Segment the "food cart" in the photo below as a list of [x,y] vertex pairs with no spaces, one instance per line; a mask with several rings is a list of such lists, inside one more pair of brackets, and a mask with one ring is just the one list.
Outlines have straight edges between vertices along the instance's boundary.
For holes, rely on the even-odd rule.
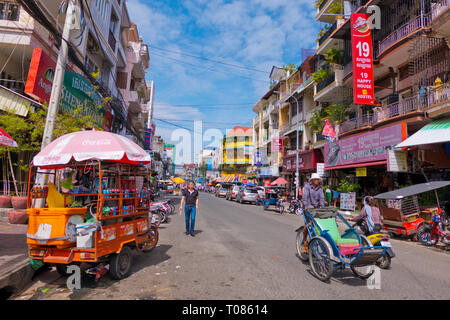
[[[130,274],[133,259],[132,249],[142,252],[149,252],[156,246],[158,239],[158,227],[149,221],[150,195],[148,187],[150,172],[145,166],[151,161],[149,155],[141,148],[127,138],[109,132],[95,131],[82,131],[60,137],[47,146],[34,158],[30,168],[28,198],[27,202],[29,221],[27,236],[30,258],[41,260],[45,263],[56,265],[58,272],[65,274],[68,265],[72,264],[109,262],[111,276],[115,279],[122,279]],[[42,180],[48,180],[48,187],[42,187]]]
[[[410,237],[415,237],[418,229],[424,222],[425,215],[428,215],[429,208],[421,210],[418,200],[417,195],[427,192],[436,190],[450,185],[450,181],[435,181],[431,182],[425,183],[415,185],[385,193],[379,194],[374,197],[378,202],[378,206],[383,217],[383,226],[386,231],[395,235]],[[439,207],[439,199],[436,199],[436,211]]]

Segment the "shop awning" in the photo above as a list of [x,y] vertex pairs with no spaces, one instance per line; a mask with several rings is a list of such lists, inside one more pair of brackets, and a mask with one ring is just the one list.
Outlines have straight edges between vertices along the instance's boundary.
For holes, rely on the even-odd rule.
[[421,129],[410,137],[396,146],[395,148],[399,148],[415,146],[450,142],[450,117],[448,117],[443,119],[434,121],[428,124]]
[[433,182],[418,184],[388,192],[376,195],[374,198],[379,199],[402,199],[411,196],[442,188],[450,185],[450,181],[433,181]]
[[326,170],[332,170],[341,169],[354,168],[363,167],[374,166],[383,165],[387,165],[387,160],[382,160],[384,161],[379,161],[364,163],[360,163],[348,165],[337,166],[333,167],[328,167],[324,169]]

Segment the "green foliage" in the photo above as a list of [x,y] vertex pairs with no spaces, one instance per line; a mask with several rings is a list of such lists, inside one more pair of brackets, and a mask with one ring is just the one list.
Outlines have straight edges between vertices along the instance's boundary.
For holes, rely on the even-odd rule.
[[358,184],[351,184],[347,179],[343,179],[339,184],[337,188],[337,191],[343,193],[349,193],[356,192],[362,187]]
[[329,106],[326,108],[327,118],[331,123],[341,123],[345,121],[346,120],[349,113],[350,105],[348,104],[343,105],[339,104],[333,104]]
[[319,109],[313,110],[311,118],[307,125],[309,127],[315,132],[321,132],[323,129],[324,125],[324,121],[327,117],[327,113],[326,108],[323,108]]
[[328,30],[330,29],[331,25],[327,24],[329,25],[325,25],[322,27],[317,35],[317,37],[316,41],[319,41],[321,37],[325,35]]
[[329,75],[330,77],[331,71],[331,70],[327,68],[321,68],[316,72],[312,74],[313,78],[313,80],[317,83],[324,81]]
[[342,62],[343,56],[343,52],[340,50],[333,48],[331,48],[325,53],[324,54],[326,61],[325,63],[328,65],[333,64],[341,64]]
[[327,0],[315,0],[314,5],[315,8],[319,8],[321,4],[325,1]]
[[283,69],[288,72],[290,72],[290,74],[292,74],[296,71],[298,67],[294,64],[290,64],[283,66]]
[[331,5],[329,11],[328,9],[328,13],[333,14],[341,14],[345,13],[343,11],[342,1],[340,0],[338,0]]

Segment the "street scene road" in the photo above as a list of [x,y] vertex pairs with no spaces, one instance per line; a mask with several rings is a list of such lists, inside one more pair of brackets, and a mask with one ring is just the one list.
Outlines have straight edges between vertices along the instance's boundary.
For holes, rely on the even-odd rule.
[[184,234],[184,215],[171,215],[169,223],[161,224],[159,244],[151,254],[136,254],[131,276],[120,281],[113,281],[107,276],[101,278],[96,288],[71,291],[65,287],[65,278],[58,275],[55,270],[50,269],[37,276],[32,285],[14,298],[19,300],[34,299],[127,299],[135,300],[172,299],[357,299],[363,297],[367,299],[450,299],[450,280],[448,276],[449,254],[443,251],[427,248],[416,242],[392,239],[393,248],[396,254],[390,270],[381,270],[381,289],[368,289],[366,281],[354,277],[350,270],[334,273],[330,283],[323,283],[314,277],[308,264],[303,264],[296,255],[295,231],[302,223],[302,218],[296,215],[280,214],[270,210],[265,212],[261,207],[233,202],[201,192],[194,237]]

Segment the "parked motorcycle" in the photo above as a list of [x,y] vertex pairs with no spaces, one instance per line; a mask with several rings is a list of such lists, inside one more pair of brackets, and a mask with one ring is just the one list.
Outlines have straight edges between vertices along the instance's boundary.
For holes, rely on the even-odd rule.
[[298,200],[292,199],[294,200],[291,200],[289,207],[287,210],[289,214],[296,214],[298,209],[299,209],[301,202],[302,201]]
[[433,215],[431,222],[425,222],[418,227],[417,236],[418,240],[423,244],[427,246],[434,246],[440,241],[448,246],[450,243],[450,235],[446,234],[444,230],[445,216],[440,208],[434,216]]

